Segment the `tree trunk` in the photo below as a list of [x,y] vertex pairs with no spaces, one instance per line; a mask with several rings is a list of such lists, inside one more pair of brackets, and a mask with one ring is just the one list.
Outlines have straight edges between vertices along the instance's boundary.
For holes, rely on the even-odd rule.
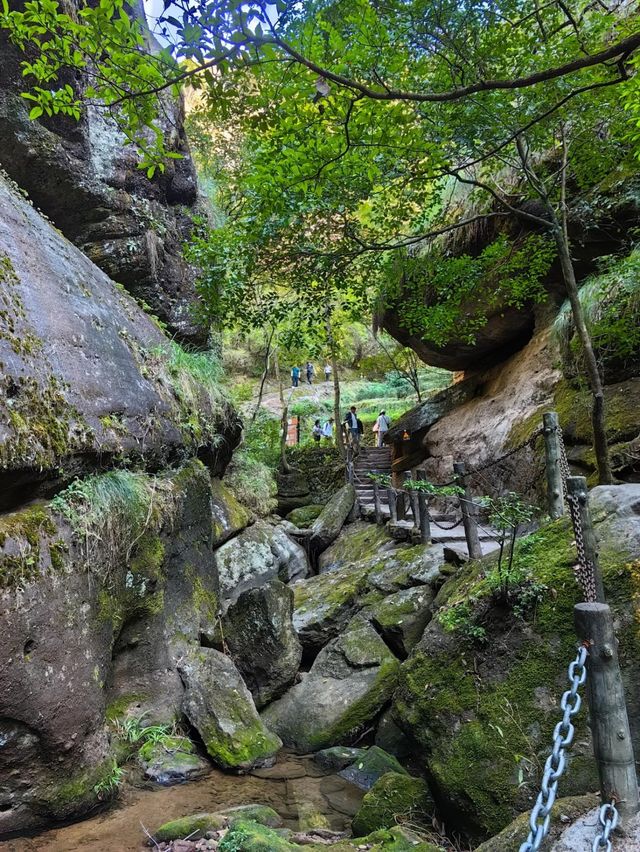
[[342,457],[346,459],[346,451],[342,427],[340,405],[340,388],[338,366],[335,342],[332,329],[331,320],[331,307],[328,303],[325,308],[327,340],[329,346],[333,380],[334,394],[334,423],[336,439],[336,444]]
[[553,234],[559,255],[565,286],[571,307],[575,326],[582,348],[590,390],[593,398],[591,415],[596,462],[600,484],[611,484],[613,480],[606,435],[604,391],[596,357],[578,294],[578,288],[568,243],[561,227],[554,216]]
[[271,347],[275,329],[272,328],[266,342],[266,350],[264,362],[264,367],[259,388],[259,392],[257,402],[251,418],[251,422],[254,422],[261,406],[264,392],[264,388],[269,368],[269,364],[271,353]]
[[279,369],[278,352],[277,347],[274,352],[274,368],[278,383],[279,395],[282,406],[281,426],[280,447],[280,469],[282,473],[289,473],[291,469],[286,457],[286,444],[288,433],[288,406],[285,402],[282,380],[282,376]]

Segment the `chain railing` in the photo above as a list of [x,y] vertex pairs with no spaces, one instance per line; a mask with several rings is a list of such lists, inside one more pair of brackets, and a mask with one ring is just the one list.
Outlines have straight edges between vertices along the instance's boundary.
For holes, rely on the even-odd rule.
[[619,818],[619,814],[617,809],[615,799],[609,803],[605,803],[599,810],[598,821],[598,832],[592,844],[592,852],[597,852],[604,849],[607,852],[611,852],[612,848],[612,844],[610,836],[617,826]]
[[581,646],[575,659],[568,667],[568,677],[571,687],[563,694],[560,704],[563,714],[562,720],[556,725],[553,735],[553,748],[545,764],[540,790],[529,820],[530,831],[527,839],[520,847],[519,852],[537,852],[549,832],[550,826],[551,810],[556,799],[559,780],[566,768],[566,748],[571,745],[575,732],[575,728],[571,720],[580,710],[582,700],[577,690],[585,683],[587,672],[585,664],[588,653],[586,646]]

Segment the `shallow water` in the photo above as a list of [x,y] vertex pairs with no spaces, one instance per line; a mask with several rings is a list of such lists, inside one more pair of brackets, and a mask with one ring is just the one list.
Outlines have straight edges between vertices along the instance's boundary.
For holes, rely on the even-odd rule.
[[335,775],[322,776],[311,759],[284,756],[273,769],[258,772],[265,777],[228,775],[215,770],[201,780],[168,788],[140,789],[125,785],[118,804],[81,822],[57,827],[30,838],[19,838],[0,842],[1,852],[33,852],[40,849],[49,852],[139,852],[148,848],[141,823],[151,832],[165,822],[197,812],[221,810],[227,807],[256,803],[271,806],[282,816],[287,826],[296,829],[300,827],[300,819],[313,812],[322,814],[327,826],[335,830],[348,830],[351,819],[363,795],[362,791]]

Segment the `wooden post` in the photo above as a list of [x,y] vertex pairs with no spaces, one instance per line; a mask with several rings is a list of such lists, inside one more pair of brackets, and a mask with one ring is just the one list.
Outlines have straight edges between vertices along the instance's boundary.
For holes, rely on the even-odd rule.
[[388,501],[390,512],[390,523],[394,524],[397,523],[398,518],[397,511],[397,495],[395,489],[390,486],[387,490]]
[[599,564],[597,540],[593,527],[588,504],[588,492],[586,478],[582,476],[567,477],[567,490],[569,496],[577,497],[578,506],[586,557],[588,561],[592,564],[595,578],[596,598],[599,602],[605,603],[604,590],[602,576]]
[[354,478],[353,453],[353,448],[349,444],[346,449],[346,479],[348,484],[353,484]]
[[418,496],[418,492],[412,489],[409,494],[410,503],[413,516],[414,528],[419,530],[420,526],[420,512]]
[[614,632],[612,614],[608,605],[601,603],[582,603],[575,606],[574,613],[575,626],[578,638],[588,646],[586,692],[588,700],[595,758],[598,766],[602,803],[610,802],[614,797],[623,822],[639,812],[640,806],[636,768],[617,650],[617,643]]
[[428,501],[426,493],[422,492],[418,492],[419,519],[420,535],[420,541],[424,544],[431,544],[431,533]]
[[482,557],[482,551],[479,538],[476,517],[476,511],[475,507],[471,505],[471,497],[469,489],[465,481],[465,463],[454,463],[453,468],[457,478],[459,486],[464,488],[464,493],[460,501],[463,522],[469,555],[470,559],[477,559]]
[[543,432],[545,444],[545,462],[547,486],[547,495],[549,516],[553,519],[561,517],[564,512],[562,480],[562,473],[560,465],[561,452],[558,431],[558,416],[556,412],[545,412],[543,416]]
[[[406,492],[400,489],[396,493],[396,502],[397,520],[404,520],[406,517]],[[405,481],[405,475],[402,471],[399,475],[401,484]]]
[[380,498],[379,488],[378,483],[374,480],[373,485],[374,507],[376,524],[380,525],[382,522],[382,518]]

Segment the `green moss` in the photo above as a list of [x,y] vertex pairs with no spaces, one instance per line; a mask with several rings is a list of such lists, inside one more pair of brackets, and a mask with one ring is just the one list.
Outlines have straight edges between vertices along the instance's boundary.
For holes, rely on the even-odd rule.
[[60,777],[65,778],[58,783],[50,783],[40,795],[43,804],[53,813],[61,817],[76,811],[89,801],[98,801],[99,796],[95,789],[108,782],[113,777],[114,767],[114,762],[112,758],[108,758],[97,766],[80,772],[69,778],[66,773]]
[[[548,586],[548,591],[526,624],[492,605],[486,576],[496,557],[466,565],[456,577],[446,582],[436,602],[447,607],[466,601],[486,628],[489,646],[502,648],[498,659],[484,654],[475,660],[457,637],[436,632],[426,636],[401,669],[394,710],[424,748],[430,775],[441,794],[460,815],[460,825],[484,835],[496,834],[519,811],[529,807],[529,795],[537,787],[540,771],[540,753],[549,741],[557,719],[555,702],[565,687],[567,664],[575,656],[576,640],[573,628],[573,607],[582,597],[572,571],[576,559],[572,531],[567,519],[560,519],[518,542],[514,564],[517,570]],[[601,549],[601,566],[612,605],[623,613],[640,590],[640,578],[631,565],[625,565],[625,555],[613,546]],[[579,745],[573,748],[563,789],[569,794],[598,786],[590,751]],[[640,650],[637,618],[621,618],[620,659],[636,659]],[[577,717],[576,744],[588,739],[585,713]],[[503,639],[509,633],[508,645]]]
[[311,504],[306,506],[294,509],[286,516],[289,521],[299,528],[308,528],[321,513],[325,505],[317,504]]
[[189,737],[171,735],[167,735],[158,740],[150,740],[144,743],[138,751],[140,758],[146,762],[150,762],[157,758],[159,750],[164,750],[170,752],[182,752],[189,755],[194,754],[195,748]]
[[127,711],[131,705],[143,702],[146,698],[145,694],[128,693],[120,696],[109,703],[106,708],[105,713],[105,717],[108,722],[114,722],[121,719],[127,715]]
[[211,479],[213,536],[214,546],[222,542],[231,535],[247,526],[250,520],[250,513],[236,498],[229,488],[219,479]]
[[64,568],[63,555],[65,551],[65,544],[59,539],[53,539],[57,532],[57,528],[45,506],[35,505],[22,510],[4,515],[0,519],[0,587],[13,587],[33,579],[49,567],[56,572]]
[[201,733],[208,753],[216,763],[225,768],[229,769],[254,765],[261,760],[271,757],[279,750],[281,744],[277,737],[265,728],[258,718],[254,723],[246,723],[234,725],[234,734],[223,733],[217,726],[211,726],[208,731],[204,724]]
[[430,821],[432,802],[427,785],[422,779],[412,777],[404,773],[388,772],[379,779],[365,796],[352,824],[354,836],[366,835],[379,829],[390,828],[399,823],[407,822],[427,825]]
[[219,852],[287,852],[301,848],[290,842],[275,830],[252,821],[238,821],[227,833],[218,846]]
[[175,840],[187,838],[194,840],[204,837],[207,832],[218,830],[226,826],[226,821],[223,815],[215,813],[203,813],[188,816],[165,823],[152,833],[157,842],[168,842]]
[[[331,852],[353,852],[357,850],[367,849],[371,852],[444,852],[443,848],[423,840],[413,831],[401,826],[396,826],[390,829],[384,829],[376,831],[364,837],[356,838],[352,840],[339,842],[330,846]],[[308,852],[323,852],[328,848],[325,846],[311,845],[303,847]]]
[[[634,438],[640,429],[640,379],[634,378],[619,383],[606,385],[604,390],[608,442],[613,443]],[[557,385],[554,395],[555,407],[564,432],[572,440],[578,443],[591,443],[591,397],[587,388],[577,388],[565,380]]]
[[164,561],[165,555],[165,545],[156,533],[147,533],[137,542],[134,554],[129,562],[132,573],[137,574],[141,574],[150,579],[156,579],[160,576]]
[[201,578],[195,574],[195,569],[191,567],[191,572],[188,576],[192,579],[193,592],[192,595],[193,604],[196,611],[200,613],[201,617],[205,618],[210,621],[216,621],[219,611],[219,603],[218,598],[215,592],[205,588]]

